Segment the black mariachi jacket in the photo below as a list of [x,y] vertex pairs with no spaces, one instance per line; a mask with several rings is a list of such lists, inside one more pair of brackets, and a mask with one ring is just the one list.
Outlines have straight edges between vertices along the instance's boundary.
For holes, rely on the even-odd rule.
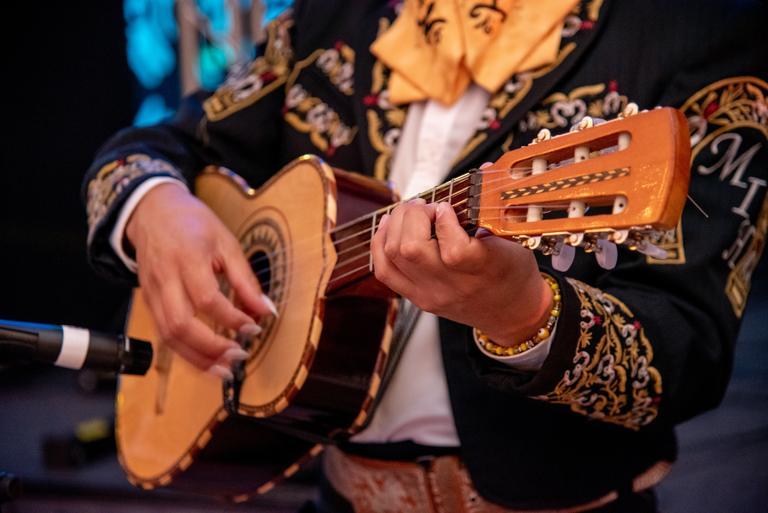
[[[683,0],[634,1],[584,0],[566,20],[558,61],[544,69],[515,75],[491,98],[479,127],[453,166],[454,175],[530,142],[542,126],[561,133],[585,115],[612,119],[631,100],[643,108],[665,105],[680,107],[689,120],[693,151],[691,195],[709,215],[708,219],[688,204],[680,225],[658,242],[671,253],[663,262],[621,249],[618,266],[610,272],[601,271],[587,255],[579,255],[571,271],[559,276],[563,290],[563,310],[549,356],[539,373],[523,373],[483,357],[477,352],[467,327],[441,321],[442,347],[452,406],[466,464],[480,493],[492,501],[518,508],[564,507],[632,488],[634,479],[657,463],[675,458],[673,425],[719,403],[729,378],[734,341],[750,286],[750,278],[763,249],[768,222],[768,202],[765,197],[768,168],[767,46],[759,27],[768,21],[765,4],[757,1]],[[272,23],[264,55],[236,73],[212,96],[201,93],[189,99],[174,120],[157,127],[122,131],[101,149],[83,184],[90,224],[89,253],[93,267],[116,279],[135,280],[109,248],[108,236],[122,202],[139,183],[151,176],[176,176],[189,180],[210,162],[229,167],[257,186],[288,161],[306,152],[319,154],[333,165],[384,179],[407,111],[387,102],[388,70],[371,56],[367,47],[394,17],[395,2],[325,0],[298,2],[292,16]]]

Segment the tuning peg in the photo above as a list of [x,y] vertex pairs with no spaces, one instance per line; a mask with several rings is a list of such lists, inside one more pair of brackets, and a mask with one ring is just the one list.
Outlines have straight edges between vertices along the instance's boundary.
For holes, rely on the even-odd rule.
[[619,119],[626,118],[638,114],[639,108],[637,104],[633,102],[629,102],[626,106],[618,116]]
[[618,252],[616,244],[605,239],[599,238],[601,239],[597,239],[596,246],[594,250],[596,260],[599,266],[606,270],[610,270],[614,268],[617,262]]
[[575,256],[575,247],[564,243],[560,242],[555,248],[551,258],[553,268],[558,271],[563,272],[567,271],[573,263]]
[[666,250],[655,245],[646,239],[644,239],[639,241],[635,247],[636,251],[637,251],[649,257],[659,260],[663,260],[667,258],[668,254]]
[[546,141],[551,139],[552,137],[550,130],[546,128],[542,128],[538,133],[536,137],[533,142],[534,144],[537,143]]
[[618,244],[622,244],[626,242],[629,237],[629,230],[617,230],[612,233],[610,238],[614,243]]
[[531,237],[523,241],[523,246],[527,248],[532,250],[539,249],[541,244],[541,237],[537,236],[533,237]]
[[592,117],[588,116],[584,116],[578,123],[574,123],[570,128],[570,132],[580,131],[585,129],[590,128],[594,125],[594,121]]
[[568,245],[575,247],[580,246],[582,243],[584,239],[584,234],[582,233],[575,233],[569,235],[566,240]]

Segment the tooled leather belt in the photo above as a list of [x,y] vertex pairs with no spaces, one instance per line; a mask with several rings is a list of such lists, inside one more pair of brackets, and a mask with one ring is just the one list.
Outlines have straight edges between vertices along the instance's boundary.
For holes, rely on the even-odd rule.
[[[618,499],[618,492],[611,492],[596,500],[587,503],[565,508],[544,510],[523,510],[506,508],[483,499],[476,490],[465,467],[458,456],[451,455],[426,458],[418,462],[386,461],[347,454],[335,447],[327,447],[323,461],[323,469],[327,480],[334,489],[353,506],[355,513],[397,513],[408,511],[423,513],[576,513],[596,508]],[[660,462],[633,480],[633,491],[640,491],[658,483],[669,470],[670,463]]]

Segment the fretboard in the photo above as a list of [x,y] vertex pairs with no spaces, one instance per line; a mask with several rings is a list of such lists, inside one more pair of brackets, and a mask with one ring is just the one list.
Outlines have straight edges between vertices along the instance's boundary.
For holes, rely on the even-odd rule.
[[[336,227],[332,232],[333,239],[337,254],[337,262],[328,287],[329,291],[340,289],[366,277],[373,272],[373,261],[370,250],[371,241],[383,216],[392,212],[400,203],[396,203]],[[461,176],[426,191],[416,196],[430,203],[449,202],[456,213],[461,226],[468,230],[474,226],[469,206],[471,182],[471,172]]]

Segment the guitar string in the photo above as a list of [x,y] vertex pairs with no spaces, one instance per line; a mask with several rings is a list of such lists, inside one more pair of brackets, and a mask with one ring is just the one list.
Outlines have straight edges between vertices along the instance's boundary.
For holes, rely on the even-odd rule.
[[[333,242],[335,248],[339,248],[342,243],[363,235],[368,236],[378,228],[380,220],[372,230],[371,223],[368,223],[368,219],[373,217],[369,215],[353,220],[357,223],[345,223],[345,229],[354,227],[354,224],[360,224],[363,229],[359,231]],[[564,209],[568,207],[564,204],[530,204],[525,206],[515,207],[521,210],[530,207],[548,208],[544,213],[559,209]],[[270,258],[274,258],[289,250],[287,248],[267,254],[249,262],[252,266],[261,263]],[[523,220],[526,216],[520,215],[518,216],[503,216],[485,217],[484,220],[491,221],[503,219],[516,221]],[[314,237],[306,239],[293,245],[291,249],[295,250],[302,242],[306,244],[313,241],[322,236],[322,233]],[[466,187],[453,193],[450,199],[465,192],[469,187]],[[450,205],[455,207],[467,202],[469,198],[468,197]],[[469,208],[464,209],[455,213],[458,217],[468,212]],[[362,253],[350,258],[358,259],[368,255],[368,253]],[[380,210],[385,212],[399,204],[394,204]],[[346,260],[336,263],[336,267],[340,267],[346,264]],[[355,246],[359,246],[370,243],[371,239],[367,239],[363,242]],[[494,210],[500,207],[481,207]],[[337,251],[337,255],[351,249]],[[258,273],[266,273],[270,271],[266,269]],[[331,233],[339,232],[338,228],[331,231]]]
[[[370,258],[370,250],[345,258],[347,259],[339,261],[334,265],[334,269],[339,269],[353,262],[362,258]],[[254,273],[261,283],[261,279],[264,275],[273,273],[275,268],[279,268],[287,264],[282,264],[272,267]],[[353,274],[369,267],[369,263],[352,271],[343,274],[334,278],[331,282],[338,280],[348,275]],[[485,219],[491,220],[508,219],[511,217],[523,219],[527,216],[518,216],[490,217]],[[357,248],[365,246],[370,247],[370,240],[359,243],[354,247]],[[460,215],[468,211],[470,209],[464,209],[456,214]],[[297,264],[301,262],[293,262]]]
[[[365,223],[360,231],[342,238],[334,241],[334,247],[350,239],[366,233],[371,230],[371,223],[367,221],[372,218],[375,213],[377,217],[381,214],[388,213],[401,204],[416,198],[424,196],[433,196],[435,199],[435,203],[450,200],[471,188],[468,186],[453,192],[450,197],[436,198],[440,190],[449,188],[451,182],[446,182],[415,197],[393,204],[347,222],[332,229],[330,233],[335,234],[356,225]],[[314,242],[316,238],[322,236],[320,233],[318,236],[306,239],[296,242],[293,246],[295,250],[300,244]],[[271,257],[275,257],[277,252],[265,255],[255,260],[251,261],[252,265],[260,262]],[[480,173],[487,174],[507,173],[509,170],[481,170]],[[468,179],[468,175],[463,175],[451,181],[454,182],[464,179]],[[465,199],[455,203],[450,203],[454,207],[469,199]],[[485,194],[491,194],[501,189],[498,188],[494,190],[485,191]],[[497,181],[508,181],[503,178],[486,182],[491,183]],[[540,206],[544,208],[552,205],[533,205],[532,203],[531,207]],[[493,209],[498,207],[477,207],[484,209],[486,208]]]
[[[372,227],[372,223],[368,223],[368,219],[373,220],[374,214],[388,213],[404,201],[384,207],[378,210],[355,219],[334,228],[330,233],[334,234],[357,225],[362,225],[361,230],[333,242],[334,247],[338,249],[342,243],[362,235],[368,235],[375,232],[381,221]],[[470,175],[466,174],[450,181],[435,187],[414,197],[425,199],[430,196],[437,202],[450,201],[467,191],[471,186],[467,186],[449,193],[449,197],[437,198],[438,194],[460,181],[466,181]],[[536,207],[549,209],[548,211],[567,208],[565,204],[529,204],[513,208],[522,209]],[[265,254],[249,262],[253,266],[286,252],[288,248]],[[527,171],[531,169],[519,167],[512,170],[480,170],[474,171],[485,175],[500,174],[508,174],[512,171]],[[370,255],[370,252],[365,252],[336,263],[337,268],[346,265],[349,261],[359,259]],[[527,217],[523,215],[511,216],[486,217],[485,220],[490,221],[504,219],[517,221]],[[337,255],[346,253],[361,246],[370,244],[370,238],[350,247],[338,250]],[[310,243],[325,234],[318,234],[317,236],[300,241],[293,245],[294,251],[302,243]],[[486,185],[501,181],[507,183],[510,178],[504,178],[485,180],[482,185]],[[469,196],[455,203],[451,203],[452,208],[469,201]],[[490,190],[484,191],[483,194],[491,194],[508,186],[507,185]],[[456,212],[456,216],[461,216],[470,209],[467,208]],[[481,210],[487,209],[495,210],[501,207],[474,207]],[[256,273],[258,275],[268,273],[270,269],[265,269]]]

